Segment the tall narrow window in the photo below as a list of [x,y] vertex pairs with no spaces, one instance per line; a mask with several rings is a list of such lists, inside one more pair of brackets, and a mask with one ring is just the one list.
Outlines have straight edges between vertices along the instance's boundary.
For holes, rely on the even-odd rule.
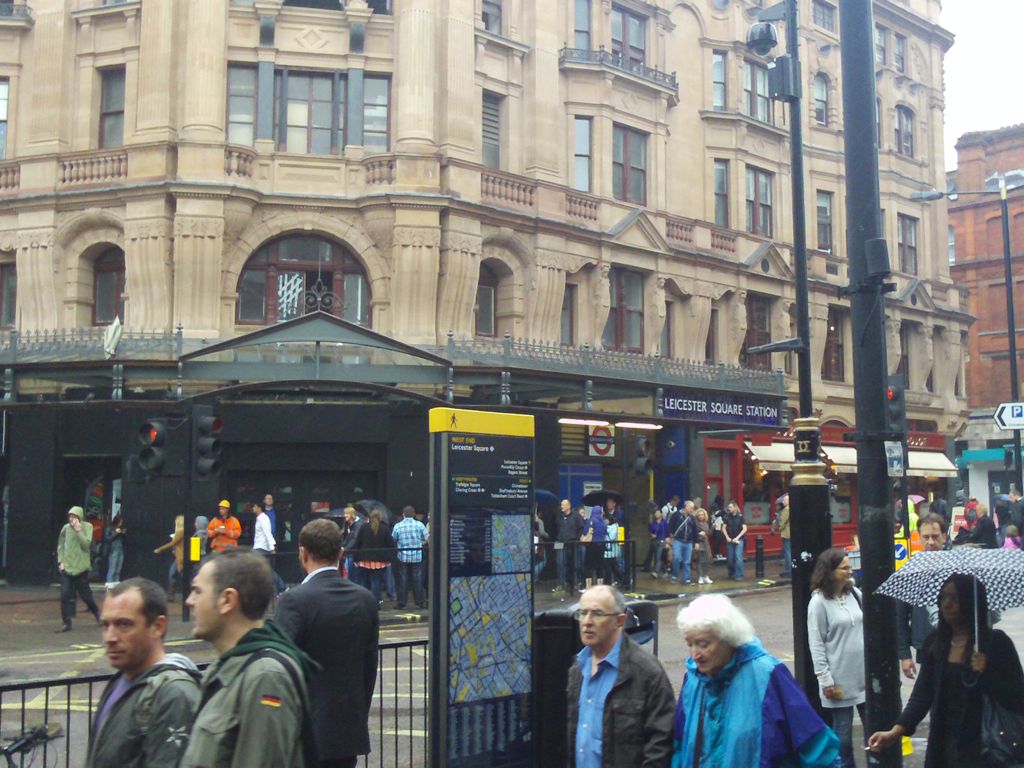
[[591,191],[592,177],[592,119],[587,117],[575,117],[573,127],[574,132],[573,141],[574,150],[573,169],[573,188],[585,192]]
[[750,61],[746,61],[744,67],[744,103],[743,108],[744,114],[763,122],[774,122],[769,95],[767,67]]
[[844,338],[847,314],[843,309],[829,306],[827,318],[827,327],[824,356],[822,367],[822,379],[841,382],[845,380],[845,349]]
[[499,95],[484,90],[482,106],[482,140],[483,164],[496,170],[501,167],[501,123],[503,98]]
[[123,67],[104,69],[100,72],[101,84],[99,137],[99,148],[105,148],[119,147],[123,145],[125,91],[125,71]]
[[673,311],[674,305],[672,301],[665,301],[665,318],[660,339],[659,355],[663,358],[670,358],[674,357],[673,341]]
[[578,49],[589,50],[592,48],[591,36],[591,0],[574,0],[574,47]]
[[876,99],[875,125],[876,131],[876,142],[878,149],[882,149],[882,104],[881,99]]
[[389,104],[390,82],[388,78],[367,76],[364,80],[363,123],[363,144],[368,152],[386,152],[389,147]]
[[814,119],[817,124],[824,126],[828,125],[829,91],[829,83],[828,78],[824,75],[819,73],[814,78],[813,84],[814,106]]
[[888,63],[888,30],[884,27],[875,25],[874,34],[874,55],[876,67],[882,67]]
[[955,234],[954,226],[948,226],[948,243],[947,248],[948,254],[948,263],[952,265],[956,263]]
[[727,107],[727,55],[726,51],[716,50],[712,52],[712,108],[717,111],[725,111]]
[[749,165],[746,170],[746,227],[748,232],[765,236],[771,236],[773,231],[772,200],[772,194],[773,174]]
[[480,264],[480,274],[477,289],[477,298],[475,308],[475,334],[481,336],[495,336],[497,331],[496,312],[496,296],[498,284],[497,276],[491,267],[486,264]]
[[717,360],[718,309],[712,308],[710,315],[710,321],[705,343],[705,362],[714,364]]
[[816,194],[817,198],[817,237],[819,250],[831,251],[833,244],[833,224],[832,220],[833,200],[833,193],[825,191],[818,190]]
[[641,352],[643,348],[643,274],[632,270],[616,267],[611,269],[609,277],[611,307],[603,336],[603,344],[605,348],[634,352]]
[[813,21],[815,25],[830,32],[835,32],[835,7],[832,5],[821,0],[814,0],[812,7]]
[[747,349],[771,342],[770,312],[771,308],[771,298],[753,293],[748,293],[746,300],[747,329],[741,356],[741,364],[747,367],[768,370],[771,366],[771,354],[759,354],[755,355],[747,353]]
[[614,125],[613,132],[613,195],[617,199],[640,204],[646,203],[646,149],[647,135],[643,133],[621,125]]
[[912,158],[914,157],[914,116],[912,111],[906,107],[901,105],[896,107],[895,146],[898,153],[906,156]]
[[482,18],[484,27],[487,31],[498,35],[502,34],[502,4],[501,0],[482,0]]
[[118,318],[124,319],[124,302],[123,298],[125,274],[124,252],[119,248],[112,248],[97,256],[93,266],[93,325],[108,325]]
[[332,142],[332,118],[337,96],[334,91],[335,77],[330,73],[312,73],[281,70],[275,74],[275,84],[275,143],[279,150],[294,153],[327,155],[337,150],[336,142]]
[[612,35],[612,54],[621,57],[623,64],[631,66],[643,66],[646,62],[646,19],[642,16],[638,15],[614,6],[611,13]]
[[906,70],[906,52],[907,38],[901,35],[895,34],[893,40],[893,64],[897,71],[904,73]]
[[9,79],[5,78],[0,78],[0,159],[7,158],[8,115],[9,101]]
[[575,325],[576,299],[577,285],[567,283],[564,290],[561,311],[560,334],[560,344],[564,346],[572,346],[576,344]]
[[0,265],[0,326],[10,328],[16,325],[16,309],[17,283],[16,264],[12,262]]
[[914,275],[918,274],[917,233],[918,219],[898,213],[898,247],[900,266],[900,270],[905,273]]
[[227,142],[232,143],[250,145],[254,144],[257,96],[257,69],[251,66],[231,64],[228,68],[227,119]]
[[729,195],[729,161],[722,159],[714,159],[714,220],[716,225],[722,227],[730,227],[729,210],[730,206]]
[[913,324],[905,321],[901,324],[899,336],[900,340],[900,354],[896,374],[901,377],[904,388],[910,388],[910,344],[914,331]]

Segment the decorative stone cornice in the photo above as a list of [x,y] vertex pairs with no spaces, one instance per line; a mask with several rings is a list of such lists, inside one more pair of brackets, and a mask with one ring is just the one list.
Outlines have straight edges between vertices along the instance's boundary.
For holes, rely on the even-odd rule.
[[170,235],[171,229],[170,222],[162,217],[153,219],[129,220],[124,223],[125,240],[131,241],[166,238]]
[[399,226],[394,228],[394,235],[393,242],[401,246],[434,247],[438,247],[441,242],[441,234],[439,228],[427,227],[419,227]]
[[17,237],[17,246],[19,250],[34,248],[52,248],[54,243],[54,229],[38,229],[36,230],[27,230],[19,231]]

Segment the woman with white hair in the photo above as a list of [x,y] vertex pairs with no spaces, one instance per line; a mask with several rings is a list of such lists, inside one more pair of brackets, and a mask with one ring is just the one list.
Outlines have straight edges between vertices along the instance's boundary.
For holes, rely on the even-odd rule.
[[786,765],[827,768],[835,764],[839,753],[838,739],[815,712],[783,663],[765,651],[746,616],[724,595],[702,595],[679,612],[678,623],[690,650],[676,714],[673,768],[770,768]]

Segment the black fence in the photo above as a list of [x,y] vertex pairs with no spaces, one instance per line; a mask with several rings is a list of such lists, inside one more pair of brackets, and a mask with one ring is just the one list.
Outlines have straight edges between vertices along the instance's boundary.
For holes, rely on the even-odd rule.
[[[15,764],[22,767],[36,765],[80,768],[86,761],[89,733],[102,691],[112,674],[102,674],[0,685],[0,734],[6,740],[15,738],[27,730],[44,723],[59,725],[64,733],[60,738],[41,745],[32,753],[18,757]],[[358,763],[365,768],[373,766],[421,766],[426,764],[427,714],[427,662],[428,640],[383,643],[379,647],[378,678],[369,720],[372,751]]]

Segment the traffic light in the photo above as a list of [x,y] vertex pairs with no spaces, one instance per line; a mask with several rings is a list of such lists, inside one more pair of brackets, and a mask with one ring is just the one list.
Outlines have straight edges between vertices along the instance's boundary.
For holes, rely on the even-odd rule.
[[654,468],[650,457],[652,446],[651,440],[645,437],[638,437],[636,441],[636,457],[634,465],[634,470],[637,475],[645,475]]
[[161,474],[166,462],[167,424],[166,420],[161,418],[150,418],[139,427],[138,438],[140,446],[137,456],[138,465],[149,474]]
[[900,440],[905,441],[907,432],[905,395],[902,375],[890,376],[886,392],[886,411],[888,431],[900,436]]
[[206,405],[194,405],[192,409],[192,433],[193,437],[192,452],[194,473],[192,478],[196,480],[215,477],[220,472],[220,458],[222,447],[219,436],[223,426],[223,420],[218,416],[214,415],[212,406]]

